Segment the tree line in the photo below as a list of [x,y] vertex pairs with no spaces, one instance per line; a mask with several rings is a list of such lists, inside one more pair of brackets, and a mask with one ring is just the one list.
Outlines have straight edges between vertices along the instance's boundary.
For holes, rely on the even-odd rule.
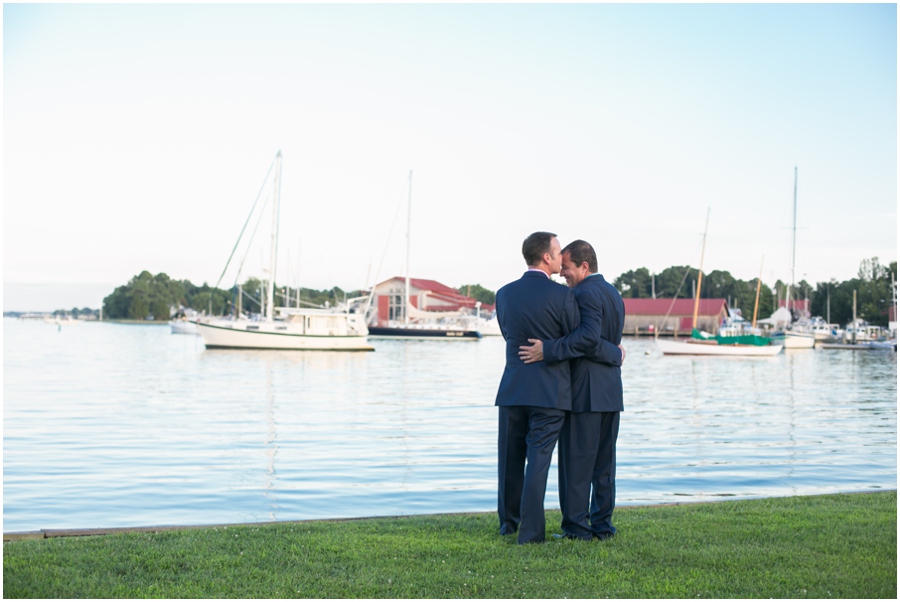
[[[220,289],[205,284],[198,286],[187,280],[174,280],[164,273],[154,275],[144,270],[103,300],[103,316],[109,319],[169,320],[171,309],[188,308],[211,315],[223,315],[232,313],[237,302],[238,288]],[[874,325],[887,326],[888,312],[892,302],[891,277],[897,278],[897,261],[885,266],[876,257],[862,261],[856,278],[844,281],[817,282],[814,287],[804,280],[794,285],[793,299],[810,299],[811,314],[830,318],[831,323],[845,324],[851,321],[853,291],[857,291],[857,316]],[[693,297],[699,270],[689,266],[671,266],[654,275],[645,267],[625,272],[612,281],[624,298],[673,298],[676,294],[681,298]],[[701,298],[726,298],[731,308],[740,308],[745,318],[752,318],[757,286],[756,279],[746,281],[735,278],[728,271],[714,270],[702,275]],[[322,290],[303,288],[289,290],[276,286],[276,305],[285,305],[289,294],[290,305],[335,306],[348,298],[364,295],[365,291],[347,292],[338,287]],[[776,310],[780,300],[787,299],[789,284],[779,280],[771,287],[761,282],[759,296],[759,318],[768,317]],[[245,312],[261,313],[264,300],[264,282],[255,278],[248,278],[242,285],[241,309]],[[487,305],[494,305],[496,293],[476,283],[459,287],[458,291]]]
[[[892,303],[891,281],[897,279],[897,261],[885,266],[875,257],[862,261],[856,278],[840,282],[834,279],[828,282],[818,282],[814,287],[804,280],[794,284],[792,299],[810,299],[810,315],[830,318],[830,323],[845,325],[853,318],[853,291],[857,291],[857,316],[874,325],[887,326],[889,309]],[[653,275],[645,267],[620,274],[613,282],[624,298],[651,298],[654,294],[658,298],[672,298],[677,293],[680,298],[692,298],[700,271],[688,266],[673,266]],[[734,278],[728,271],[715,270],[702,275],[701,298],[723,298],[728,300],[729,307],[741,309],[745,319],[751,319],[756,299],[757,279],[746,281]],[[759,296],[759,318],[766,318],[776,310],[780,300],[787,299],[789,284],[778,280],[772,288],[761,282]]]
[[[174,280],[164,273],[154,275],[146,270],[133,277],[127,284],[118,287],[103,300],[103,314],[105,319],[168,320],[182,309],[189,309],[209,315],[223,315],[232,313],[237,303],[238,292],[241,291],[240,309],[246,313],[261,313],[264,303],[264,283],[256,278],[248,278],[241,287],[235,286],[229,289],[220,289],[206,284],[196,285],[187,280]],[[334,305],[345,300],[350,295],[338,287],[321,291],[305,288],[287,290],[276,286],[276,305],[285,305],[289,294],[292,307],[297,304],[315,306]]]

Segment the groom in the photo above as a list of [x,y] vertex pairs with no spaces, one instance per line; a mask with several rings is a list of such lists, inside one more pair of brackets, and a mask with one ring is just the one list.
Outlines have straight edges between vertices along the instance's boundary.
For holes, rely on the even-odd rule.
[[521,278],[502,287],[496,294],[496,314],[506,345],[506,364],[494,404],[499,407],[498,468],[498,509],[501,535],[518,533],[518,544],[543,542],[545,538],[544,497],[551,458],[567,411],[572,408],[569,362],[524,364],[518,357],[519,348],[531,336],[556,340],[575,330],[579,322],[573,291],[551,280],[549,276],[559,273],[561,265],[561,248],[556,235],[548,232],[535,232],[525,239],[522,250],[528,269]]
[[570,364],[572,383],[572,410],[567,414],[559,439],[559,481],[563,537],[582,540],[606,539],[615,535],[616,530],[611,521],[615,499],[616,444],[619,427],[619,414],[624,409],[621,367],[625,354],[621,344],[625,313],[624,304],[618,291],[599,274],[596,254],[590,243],[576,239],[562,250],[561,274],[575,293],[581,321],[580,327],[568,337],[551,340],[528,339],[534,346],[522,346],[519,355],[527,366],[538,362],[556,366],[560,362]]

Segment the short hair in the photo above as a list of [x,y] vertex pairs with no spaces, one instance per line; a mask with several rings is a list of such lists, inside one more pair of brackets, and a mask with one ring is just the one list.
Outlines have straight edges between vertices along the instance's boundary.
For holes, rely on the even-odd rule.
[[598,263],[596,254],[594,248],[587,242],[581,239],[570,242],[562,251],[562,253],[569,253],[571,261],[578,267],[584,262],[588,262],[589,273],[598,273]]
[[527,237],[523,243],[522,250],[523,256],[528,266],[535,266],[539,265],[544,254],[550,252],[551,248],[551,240],[558,235],[548,232],[534,232]]

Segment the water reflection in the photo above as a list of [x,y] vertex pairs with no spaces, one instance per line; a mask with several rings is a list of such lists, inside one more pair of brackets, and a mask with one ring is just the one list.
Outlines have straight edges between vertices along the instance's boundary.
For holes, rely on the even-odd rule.
[[271,505],[271,510],[269,514],[269,519],[274,521],[277,517],[277,497],[274,490],[276,477],[275,464],[277,453],[277,436],[275,418],[275,399],[272,372],[273,357],[267,357],[266,368],[266,391],[268,404],[267,409],[267,436],[265,442],[267,461],[266,479],[264,485],[263,494],[269,501]]
[[[626,406],[620,437],[619,498],[624,502],[664,501],[669,496],[703,499],[725,496],[785,495],[793,493],[896,487],[896,357],[892,354],[871,355],[863,360],[846,357],[851,370],[865,360],[866,370],[852,373],[835,354],[820,355],[818,350],[744,361],[733,358],[664,358],[642,341],[631,341],[630,346],[643,347],[647,355],[628,354],[636,360],[625,374]],[[872,408],[886,418],[875,423],[865,415],[866,408],[847,408],[848,401],[871,389],[873,381],[881,384],[870,402]],[[869,456],[873,431],[884,427],[890,433],[876,444],[875,456]],[[855,468],[841,475],[836,467],[846,464]],[[686,436],[691,435],[691,453],[684,448]],[[686,407],[692,414],[683,418],[684,427],[678,426]]]
[[[207,523],[494,510],[496,503],[496,410],[493,403],[504,360],[503,340],[487,339],[474,343],[377,341],[375,353],[287,352],[205,350],[197,337],[172,336],[166,328],[95,324],[58,332],[20,321],[4,320],[4,530],[47,528]],[[618,503],[631,504],[896,487],[896,355],[815,350],[762,359],[661,357],[651,341],[628,339],[624,374],[626,411],[622,417],[619,445]],[[548,487],[547,507],[558,506],[554,469]]]

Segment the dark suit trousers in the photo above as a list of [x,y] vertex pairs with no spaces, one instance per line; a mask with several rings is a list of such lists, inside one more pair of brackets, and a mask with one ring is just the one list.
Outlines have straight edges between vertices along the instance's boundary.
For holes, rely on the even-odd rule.
[[584,412],[567,414],[559,439],[559,483],[562,514],[562,528],[565,534],[588,540],[594,535],[616,533],[611,521],[615,500],[616,443],[619,427],[619,412]]
[[552,454],[564,420],[565,412],[561,410],[531,406],[499,406],[498,468],[498,510],[500,521],[500,534],[518,533],[518,543],[543,542],[545,537],[544,499]]

